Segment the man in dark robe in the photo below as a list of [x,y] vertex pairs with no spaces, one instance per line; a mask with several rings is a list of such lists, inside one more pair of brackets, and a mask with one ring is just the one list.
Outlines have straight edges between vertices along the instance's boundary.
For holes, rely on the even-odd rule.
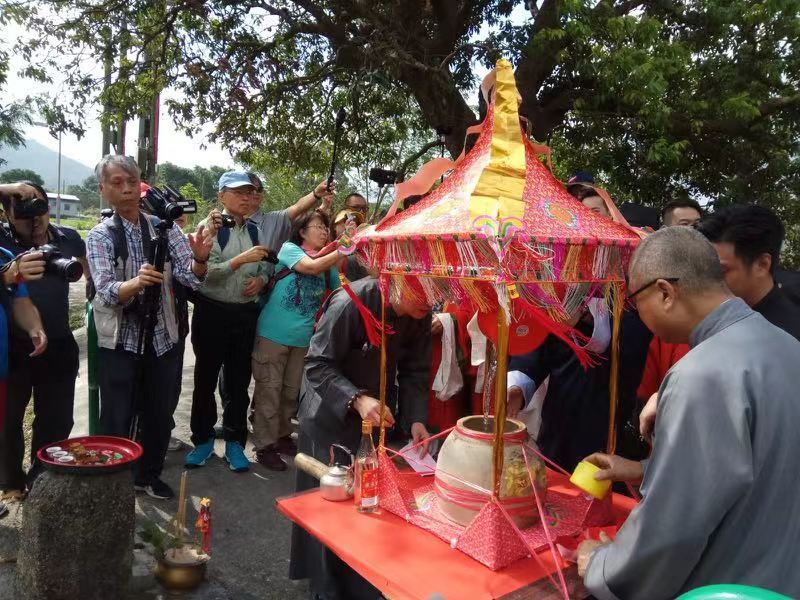
[[[356,304],[344,290],[337,290],[330,298],[310,343],[301,389],[298,450],[327,463],[331,443],[343,444],[355,454],[360,441],[362,420],[372,420],[375,426],[380,425],[379,396],[380,368],[380,349],[370,344],[364,322]],[[398,382],[398,401],[404,427],[409,430],[414,441],[418,442],[430,437],[426,428],[428,393],[428,377],[431,360],[431,308],[408,300],[394,300],[386,308],[386,320],[393,333],[387,336],[387,387]],[[290,579],[311,579],[312,597],[322,600],[376,600],[381,594],[329,550],[295,524],[292,538]],[[351,291],[372,314],[380,319],[382,299],[377,279],[367,277],[352,284]],[[297,492],[317,487],[319,481],[298,470]]]
[[670,343],[689,343],[691,350],[668,373],[660,389],[651,459],[641,463],[599,453],[586,459],[601,467],[596,479],[641,481],[642,500],[634,509],[612,543],[582,542],[578,554],[579,573],[585,571],[585,586],[599,600],[667,600],[704,585],[720,583],[740,584],[773,590],[793,598],[800,597],[800,576],[796,555],[800,542],[800,485],[796,464],[800,449],[797,427],[800,416],[795,372],[800,364],[800,343],[747,306],[728,289],[714,249],[698,232],[686,227],[671,227],[652,234],[640,243],[630,267],[630,299],[636,303],[641,320],[659,337]]
[[[522,373],[535,383],[526,390],[515,384],[520,376],[509,377],[509,412],[515,417],[514,401],[526,404],[531,400],[531,391],[543,383],[549,377],[548,387],[542,408],[541,426],[536,441],[540,449],[547,457],[566,470],[572,471],[582,457],[607,447],[610,400],[610,323],[606,328],[608,333],[602,343],[596,348],[597,334],[594,319],[612,319],[607,311],[594,316],[588,311],[575,327],[588,337],[593,336],[589,348],[598,354],[595,366],[584,368],[571,348],[554,335],[547,336],[541,346],[528,355],[511,358],[508,371]],[[631,416],[636,414],[636,389],[641,379],[651,335],[634,312],[627,311],[621,316],[620,341],[618,403],[618,442],[621,453],[632,458],[643,458],[642,447],[635,445],[639,434],[634,430],[633,440],[626,432],[630,430],[626,425]]]

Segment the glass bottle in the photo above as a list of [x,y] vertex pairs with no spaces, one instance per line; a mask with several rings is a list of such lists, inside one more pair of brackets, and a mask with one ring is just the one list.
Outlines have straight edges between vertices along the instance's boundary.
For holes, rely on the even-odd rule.
[[356,455],[355,468],[355,487],[354,498],[357,510],[364,513],[374,512],[378,507],[378,459],[372,436],[372,421],[362,420],[362,436],[359,448]]

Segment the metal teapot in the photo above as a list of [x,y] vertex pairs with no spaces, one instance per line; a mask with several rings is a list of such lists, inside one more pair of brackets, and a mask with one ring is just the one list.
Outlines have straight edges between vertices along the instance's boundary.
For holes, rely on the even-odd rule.
[[[348,500],[353,497],[354,477],[353,456],[349,449],[339,444],[333,444],[330,448],[330,461],[328,466],[312,457],[302,453],[298,453],[295,458],[296,467],[320,480],[320,488],[323,498],[330,501],[339,501]],[[350,463],[347,467],[335,461],[335,449],[343,451],[349,457]]]

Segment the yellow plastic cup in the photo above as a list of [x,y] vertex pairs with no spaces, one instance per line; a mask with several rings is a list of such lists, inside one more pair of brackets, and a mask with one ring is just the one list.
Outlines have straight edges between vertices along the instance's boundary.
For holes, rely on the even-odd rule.
[[600,481],[596,480],[593,475],[602,469],[588,462],[582,461],[576,467],[570,479],[570,482],[596,499],[601,500],[606,496],[611,487],[612,482],[610,480]]

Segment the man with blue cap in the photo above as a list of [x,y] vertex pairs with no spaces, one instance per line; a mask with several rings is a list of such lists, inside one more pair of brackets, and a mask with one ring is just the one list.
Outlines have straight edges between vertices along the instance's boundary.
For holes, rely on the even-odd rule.
[[[213,244],[208,263],[208,272],[204,284],[195,296],[191,332],[193,349],[196,357],[191,419],[192,441],[195,447],[186,457],[186,467],[200,467],[213,454],[217,413],[215,392],[221,368],[226,389],[223,398],[223,435],[225,442],[224,457],[232,471],[243,472],[249,470],[249,461],[243,452],[247,437],[247,413],[250,401],[248,391],[251,375],[251,356],[260,306],[259,295],[268,278],[268,264],[265,260],[271,251],[277,251],[277,245],[268,247],[259,242],[266,237],[256,223],[246,217],[252,212],[254,197],[260,193],[248,172],[240,170],[225,172],[219,179],[218,198],[224,209],[223,214],[233,219],[233,226],[221,228]],[[324,182],[311,193],[286,210],[264,215],[273,217],[273,230],[285,226],[288,235],[292,218],[313,207],[317,201],[330,194]],[[218,213],[213,212],[208,218],[222,221]]]

